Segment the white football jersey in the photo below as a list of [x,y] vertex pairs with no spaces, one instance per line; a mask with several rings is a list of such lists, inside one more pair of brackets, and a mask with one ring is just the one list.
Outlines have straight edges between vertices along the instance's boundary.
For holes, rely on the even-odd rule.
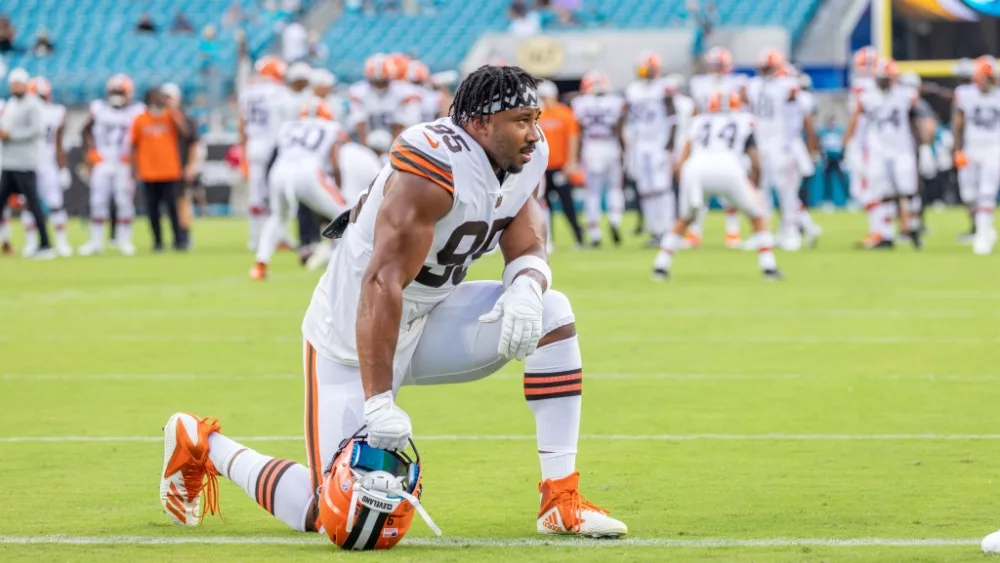
[[748,140],[755,135],[755,117],[747,112],[732,112],[728,113],[703,113],[694,116],[688,132],[688,139],[691,149],[691,155],[706,152],[721,152],[728,153],[741,157],[746,151]]
[[332,121],[316,118],[303,118],[281,124],[277,142],[278,162],[294,161],[303,165],[311,165],[322,166],[326,161],[332,147],[335,142],[346,140],[346,134],[340,125]]
[[129,137],[132,123],[136,117],[145,110],[145,105],[137,102],[130,103],[120,108],[115,108],[105,100],[99,99],[91,102],[90,107],[90,114],[93,121],[92,131],[95,147],[104,162],[118,162],[124,157],[130,154],[130,141]]
[[687,139],[687,135],[690,129],[693,116],[696,112],[696,106],[693,99],[687,96],[680,94],[675,94],[673,98],[675,114],[675,123],[674,154],[679,155],[685,144]]
[[45,132],[44,146],[43,153],[39,161],[41,167],[58,168],[57,159],[57,132],[64,122],[66,113],[66,109],[63,105],[51,103],[46,103],[44,108]]
[[282,120],[283,106],[288,101],[289,91],[284,85],[276,81],[267,79],[257,79],[247,84],[240,92],[238,102],[246,133],[248,158],[256,160],[268,159],[273,148],[280,124]]
[[910,116],[917,102],[917,95],[914,89],[900,85],[893,85],[889,90],[873,89],[861,94],[859,102],[868,119],[866,131],[866,145],[871,151],[883,154],[910,154],[916,152],[916,142],[911,131]]
[[372,87],[368,81],[361,81],[356,83],[349,88],[349,97],[367,123],[370,131],[383,130],[391,132],[394,125],[409,127],[419,122],[421,113],[421,96],[416,87],[407,82],[395,80],[390,82],[387,88],[383,90],[378,90]]
[[617,126],[623,114],[625,100],[619,96],[611,94],[600,95],[584,94],[572,99],[572,110],[581,130],[581,141],[583,145],[594,143],[605,144],[609,141],[613,141],[617,146]]
[[414,280],[403,291],[403,308],[395,359],[397,370],[408,363],[426,322],[426,315],[464,280],[468,267],[484,254],[495,248],[504,230],[528,200],[542,179],[548,160],[548,147],[543,136],[521,173],[506,175],[501,182],[493,171],[487,155],[472,137],[446,117],[433,122],[412,127],[401,134],[393,144],[390,163],[381,170],[368,192],[368,196],[354,223],[350,224],[336,246],[327,270],[319,281],[303,323],[303,334],[324,356],[348,365],[357,365],[356,320],[363,275],[372,256],[376,220],[387,182],[399,170],[425,177],[453,195],[452,210],[436,224],[433,240],[423,267]]
[[[877,89],[874,77],[864,76],[852,77],[851,81],[850,92],[848,97],[849,111],[853,112],[860,102],[860,97],[864,92]],[[867,140],[867,116],[862,112],[858,117],[854,135],[854,139],[858,139],[863,145]]]
[[429,122],[437,120],[442,112],[448,108],[443,108],[444,100],[444,96],[442,92],[432,89],[424,88],[417,85],[417,91],[420,96],[421,118],[422,122]]
[[758,143],[763,146],[774,147],[785,147],[789,141],[787,124],[789,116],[787,110],[789,101],[793,93],[797,91],[798,87],[795,79],[787,77],[753,77],[747,87],[747,95],[750,105],[750,109],[756,119],[757,128],[755,133]]
[[696,111],[701,112],[708,111],[708,105],[709,99],[713,93],[718,92],[724,97],[734,94],[741,95],[742,91],[748,87],[748,76],[740,74],[728,74],[706,73],[693,76],[689,83],[690,94],[695,104]]
[[963,145],[967,150],[974,150],[984,146],[989,147],[994,153],[1000,145],[1000,88],[995,87],[984,93],[976,84],[964,84],[955,89],[955,108],[961,110],[964,116]]
[[787,102],[785,108],[786,116],[787,138],[793,140],[798,139],[802,139],[804,135],[804,124],[807,117],[815,114],[817,109],[814,95],[810,92],[804,91],[798,91],[794,100]]
[[672,124],[666,112],[665,103],[666,91],[662,82],[658,80],[639,80],[630,84],[625,91],[625,100],[628,108],[627,121],[628,137],[631,144],[647,143],[665,147],[669,137],[669,131]]

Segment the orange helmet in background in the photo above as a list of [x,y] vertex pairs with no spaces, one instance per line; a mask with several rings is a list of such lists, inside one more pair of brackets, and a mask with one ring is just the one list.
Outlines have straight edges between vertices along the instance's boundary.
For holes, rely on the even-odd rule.
[[30,79],[27,85],[29,92],[33,93],[47,101],[51,101],[51,97],[52,91],[50,82],[42,76],[37,76],[31,79]]
[[368,58],[365,63],[365,75],[368,80],[372,80],[379,81],[383,80],[388,81],[399,75],[398,61],[390,55],[379,53]]
[[411,442],[414,458],[403,452],[388,451],[369,446],[364,438],[356,435],[342,443],[325,473],[318,500],[319,507],[318,528],[327,534],[333,543],[346,550],[368,550],[391,549],[400,541],[409,529],[415,512],[419,512],[427,524],[437,535],[442,534],[420,504],[422,467],[419,455]]
[[390,78],[394,80],[404,80],[407,78],[409,62],[413,59],[404,53],[390,53],[388,56],[395,66],[394,67],[394,71]]
[[895,80],[899,74],[896,62],[891,57],[880,57],[877,62],[874,68],[874,73],[877,78],[886,78]]
[[264,56],[255,63],[255,70],[258,76],[266,77],[280,82],[284,81],[287,66],[285,62],[279,58],[274,56]]
[[600,71],[596,71],[587,72],[581,80],[580,91],[585,94],[592,93],[596,94],[609,92],[610,86],[610,81],[607,75]]
[[712,48],[705,54],[704,61],[708,71],[727,74],[733,71],[733,57],[730,51],[726,48],[717,46]]
[[109,93],[118,92],[130,99],[134,92],[134,84],[130,77],[122,73],[118,73],[109,78],[106,84],[106,91]]
[[879,58],[876,49],[871,46],[865,46],[854,53],[853,67],[855,72],[864,75],[873,73],[877,64]]
[[982,86],[990,86],[996,83],[997,75],[997,61],[991,56],[985,55],[975,59],[973,66],[973,71],[972,75],[973,81]]
[[741,107],[742,103],[739,94],[735,92],[724,93],[719,91],[715,91],[710,94],[707,101],[708,112],[713,113],[721,113],[734,111],[738,111]]
[[312,97],[301,109],[299,113],[299,118],[313,118],[322,119],[330,121],[334,121],[335,117],[332,111],[323,99],[319,97]]
[[650,51],[648,51],[641,54],[636,68],[636,73],[639,78],[648,79],[657,78],[662,71],[662,60],[659,55]]
[[785,55],[779,50],[772,48],[765,48],[758,56],[758,65],[763,71],[777,74],[781,71],[783,66],[787,63]]
[[426,64],[421,61],[415,59],[409,61],[407,64],[405,79],[412,83],[419,84],[424,84],[429,80],[430,76],[429,69]]

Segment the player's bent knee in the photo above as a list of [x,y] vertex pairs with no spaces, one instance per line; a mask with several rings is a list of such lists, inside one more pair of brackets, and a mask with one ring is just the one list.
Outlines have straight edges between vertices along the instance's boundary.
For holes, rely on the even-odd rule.
[[575,317],[569,299],[562,293],[556,290],[547,290],[543,296],[543,337],[539,342],[539,346],[552,342],[569,338],[575,335]]

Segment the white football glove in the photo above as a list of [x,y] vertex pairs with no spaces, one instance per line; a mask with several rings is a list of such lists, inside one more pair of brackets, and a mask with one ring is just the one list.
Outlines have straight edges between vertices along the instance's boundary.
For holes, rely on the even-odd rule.
[[932,179],[937,175],[938,171],[937,164],[934,159],[933,151],[929,145],[920,145],[918,153],[918,168],[921,176],[927,179]]
[[59,184],[62,190],[66,191],[71,187],[72,183],[72,176],[68,168],[63,167],[59,169],[58,180]]
[[373,396],[365,401],[364,412],[364,423],[368,430],[367,439],[368,444],[376,448],[387,450],[399,451],[406,448],[412,435],[412,427],[410,419],[406,412],[395,404],[392,391],[389,391]]
[[503,320],[501,335],[498,345],[498,353],[508,359],[522,360],[534,352],[542,334],[542,317],[543,313],[542,288],[536,280],[528,276],[519,275],[499,298],[491,311],[479,317],[479,322],[490,323]]

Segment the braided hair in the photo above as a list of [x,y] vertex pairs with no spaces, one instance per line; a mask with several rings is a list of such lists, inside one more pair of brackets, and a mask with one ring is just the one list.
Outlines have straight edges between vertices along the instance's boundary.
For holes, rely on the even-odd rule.
[[488,114],[484,110],[491,102],[527,88],[533,89],[537,87],[538,81],[522,68],[515,66],[504,66],[484,65],[465,78],[458,87],[449,110],[449,115],[457,126],[465,126],[472,120],[484,120]]

